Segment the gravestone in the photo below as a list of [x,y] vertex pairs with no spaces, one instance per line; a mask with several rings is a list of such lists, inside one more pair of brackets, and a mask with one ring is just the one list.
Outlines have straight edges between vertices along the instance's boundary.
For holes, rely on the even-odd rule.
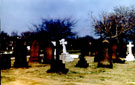
[[112,46],[112,59],[115,60],[117,59],[117,46],[118,45],[114,44]]
[[35,41],[34,39],[34,41],[31,46],[30,51],[30,55],[29,62],[39,62],[39,44],[36,39]]
[[124,58],[127,56],[127,46],[124,42],[120,42],[118,46],[118,56]]
[[132,53],[132,47],[135,46],[131,44],[133,43],[129,42],[128,46],[127,44],[128,50],[128,55],[127,55],[125,60],[128,61],[134,61],[135,59]]
[[101,67],[112,68],[113,66],[111,59],[111,50],[110,45],[108,40],[103,40],[100,47],[99,46],[98,57],[99,57],[98,66],[96,67]]
[[51,67],[49,70],[46,71],[49,73],[65,73],[65,75],[68,71],[69,70],[65,68],[65,64],[62,63],[62,60],[52,60],[51,64],[50,68]]
[[68,43],[64,40],[66,39],[62,39],[61,38],[60,43],[61,44],[63,48],[62,52],[63,51],[61,54],[60,59],[61,61],[62,59],[63,63],[68,62],[70,62],[74,60],[69,54],[66,50],[66,46],[64,46]]
[[25,44],[24,46],[24,41],[20,39],[18,39],[16,43],[16,47],[14,49],[14,54],[15,58],[14,67],[28,67],[27,56],[26,58],[27,54],[27,48]]
[[[57,40],[56,43],[56,59],[53,58],[51,62],[50,69],[46,71],[48,72],[46,73],[62,73],[66,74],[68,71],[69,70],[65,68],[65,64],[62,62],[63,61],[59,59],[59,48],[60,50],[59,40]],[[53,51],[53,53],[54,53],[54,52]]]
[[[121,50],[122,46],[121,49],[119,46],[120,49],[118,49],[118,44],[116,42],[112,42],[112,59],[113,63],[125,63],[125,60],[122,60],[118,57],[121,57],[120,52],[119,50]],[[123,52],[123,54],[124,54],[124,53]]]
[[0,69],[9,69],[11,66],[11,58],[12,54],[8,53],[1,53],[0,56]]
[[101,44],[102,40],[103,39],[97,39],[99,40],[94,40],[96,41],[92,44],[94,44],[93,47],[95,52],[94,61],[94,62],[98,62],[100,59],[99,53],[101,49],[102,48],[98,48],[102,46]]
[[54,47],[52,43],[50,42],[45,42],[45,45],[46,43],[44,50],[45,48],[44,53],[44,62],[42,63],[51,63],[51,62],[54,58]]
[[80,43],[81,47],[81,53],[79,57],[79,60],[75,67],[87,68],[89,65],[86,60],[85,57],[87,54],[88,56],[87,47],[88,42],[82,41],[84,42]]
[[78,57],[80,58],[78,62],[75,67],[87,68],[89,65],[86,60],[85,57],[86,56],[81,53],[82,54]]

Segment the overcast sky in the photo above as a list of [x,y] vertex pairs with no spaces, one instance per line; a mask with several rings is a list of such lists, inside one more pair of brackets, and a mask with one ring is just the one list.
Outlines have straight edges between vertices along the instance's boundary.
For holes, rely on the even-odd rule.
[[28,28],[32,28],[32,24],[37,24],[41,23],[41,19],[44,18],[58,18],[71,17],[72,19],[77,21],[77,25],[76,23],[75,28],[73,31],[78,32],[78,35],[81,36],[89,35],[94,36],[94,33],[93,28],[91,25],[91,17],[90,15],[92,11],[93,16],[97,16],[103,12],[103,11],[108,12],[112,11],[114,7],[119,6],[128,6],[133,5],[135,4],[135,0],[0,0],[0,6],[2,10],[0,10],[1,19],[2,23],[2,30],[10,34],[11,32],[16,31],[19,33],[31,30]]

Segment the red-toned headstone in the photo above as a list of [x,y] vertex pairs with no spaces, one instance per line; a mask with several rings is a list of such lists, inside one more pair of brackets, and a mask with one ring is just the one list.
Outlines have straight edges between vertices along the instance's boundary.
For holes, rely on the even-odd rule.
[[112,59],[115,60],[117,59],[117,54],[116,56],[117,52],[117,45],[115,44],[113,45],[112,46]]
[[110,44],[108,40],[103,40],[98,54],[99,59],[98,63],[98,67],[101,67],[112,68],[113,66],[111,59],[110,50],[111,52],[110,48]]
[[30,53],[30,57],[29,62],[39,62],[39,44],[35,39],[31,46]]
[[52,60],[54,56],[54,50],[52,42],[51,44],[49,44],[45,47],[44,54],[44,63],[50,63]]
[[47,47],[45,48],[46,54],[46,56],[48,60],[52,60],[53,54],[53,49],[51,47]]

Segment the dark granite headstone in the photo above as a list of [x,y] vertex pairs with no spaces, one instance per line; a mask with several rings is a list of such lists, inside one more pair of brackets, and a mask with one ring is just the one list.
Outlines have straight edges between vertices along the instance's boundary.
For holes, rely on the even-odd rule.
[[11,54],[0,54],[0,69],[9,69],[11,66]]
[[65,68],[65,64],[62,63],[62,60],[52,60],[51,64],[51,68],[46,72],[51,73],[65,73],[65,75],[68,71],[69,70]]
[[77,62],[76,67],[78,67],[87,68],[89,65],[86,60],[85,57],[87,54],[88,56],[88,42],[87,42],[83,43],[83,45],[81,47],[81,55],[80,55],[78,63]]
[[100,47],[102,46],[101,43],[102,45],[101,41],[102,43],[102,39],[99,39],[95,41],[93,47],[95,53],[94,62],[98,62],[100,59],[99,53],[101,49]]
[[26,55],[27,57],[27,48],[25,44],[24,46],[24,41],[20,39],[18,39],[16,43],[16,47],[14,49],[14,54],[15,58],[14,67],[28,67],[27,59]]
[[87,68],[89,65],[84,57],[84,56],[81,55],[79,60],[77,64],[76,63],[76,67]]
[[[126,58],[127,54],[126,55],[127,51],[127,44],[126,43],[121,41],[120,43],[119,41],[118,48],[118,57]],[[134,49],[134,48],[133,47],[133,49]],[[134,51],[133,50],[133,52],[134,52]]]
[[56,59],[54,59],[54,47],[53,50],[53,55],[51,60],[50,69],[46,71],[48,72],[46,73],[62,73],[66,74],[68,71],[69,70],[65,68],[65,64],[61,62],[63,61],[61,60],[59,60],[59,48],[60,44],[59,46],[59,41],[56,41]]
[[97,54],[99,58],[98,65],[98,67],[101,67],[112,68],[113,66],[111,58],[111,50],[110,45],[108,40],[103,40],[101,46],[99,48],[98,54]]
[[30,53],[29,63],[30,62],[39,62],[39,44],[35,39],[31,46]]

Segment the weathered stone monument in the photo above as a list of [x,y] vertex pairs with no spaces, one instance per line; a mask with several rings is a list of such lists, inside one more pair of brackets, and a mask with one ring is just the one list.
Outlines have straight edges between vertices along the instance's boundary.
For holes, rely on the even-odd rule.
[[134,61],[135,59],[132,53],[132,47],[135,46],[131,44],[133,43],[129,42],[128,46],[127,44],[128,50],[128,55],[127,55],[125,60],[128,61]]
[[24,46],[24,41],[20,39],[18,39],[16,43],[16,47],[14,49],[14,54],[15,58],[14,67],[28,67],[27,56],[26,58],[27,54],[27,48],[25,44]]
[[98,66],[96,67],[101,67],[112,68],[113,66],[111,59],[111,50],[110,45],[108,40],[103,40],[101,46],[99,47],[98,56],[99,57]]
[[66,46],[64,46],[68,43],[64,40],[66,39],[61,39],[60,42],[60,46],[61,44],[63,48],[62,52],[63,51],[61,54],[60,59],[61,61],[62,59],[63,63],[73,61],[74,60],[69,54],[66,50]]
[[30,55],[29,62],[39,62],[39,44],[36,39],[35,41],[34,39],[34,41],[31,46],[30,51]]

